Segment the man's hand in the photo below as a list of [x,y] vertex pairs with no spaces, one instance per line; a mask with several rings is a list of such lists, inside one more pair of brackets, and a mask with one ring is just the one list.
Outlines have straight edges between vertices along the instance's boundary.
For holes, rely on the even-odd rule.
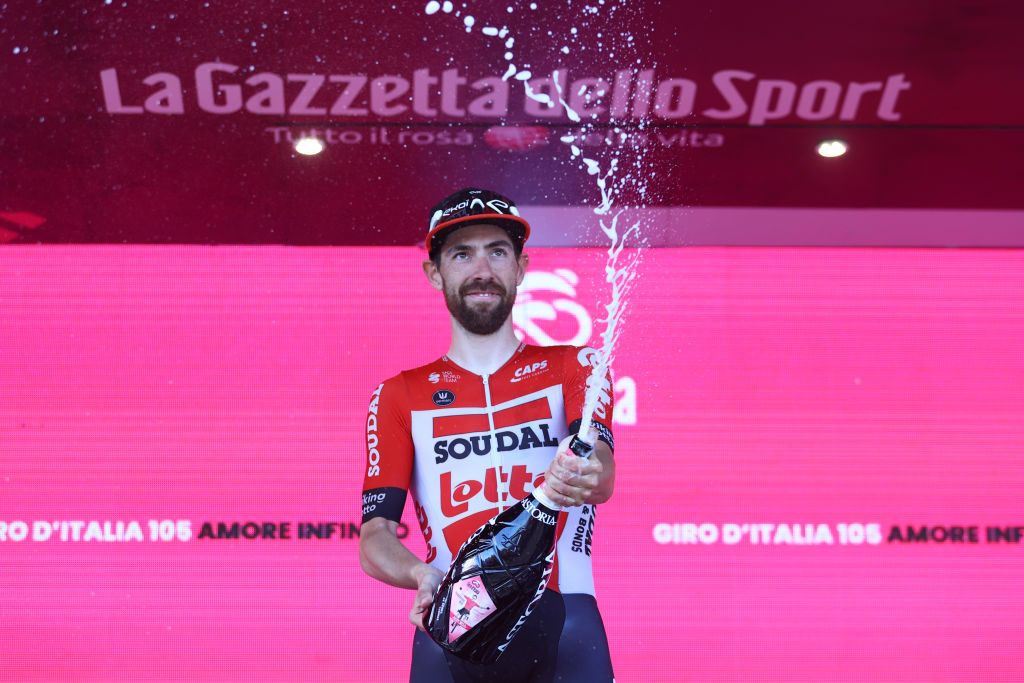
[[442,573],[431,565],[425,563],[416,566],[412,571],[417,583],[417,591],[413,607],[409,615],[410,622],[420,630],[425,632],[423,621],[425,614],[433,602],[433,594],[443,577]]
[[[552,501],[564,507],[577,506],[589,501],[601,484],[601,478],[604,468],[600,459],[594,456],[584,459],[572,453],[568,448],[572,438],[570,435],[559,444],[557,454],[545,474],[545,489]],[[590,436],[596,441],[597,433],[592,429]]]

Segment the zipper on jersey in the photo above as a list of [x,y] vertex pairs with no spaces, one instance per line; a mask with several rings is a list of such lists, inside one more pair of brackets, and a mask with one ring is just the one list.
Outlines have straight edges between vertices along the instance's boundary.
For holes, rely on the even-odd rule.
[[489,383],[489,375],[485,374],[482,377],[485,395],[486,411],[488,419],[490,433],[491,455],[491,462],[496,474],[496,489],[498,501],[498,507],[499,515],[505,508],[505,499],[506,495],[502,474],[502,459],[498,447],[496,436]]

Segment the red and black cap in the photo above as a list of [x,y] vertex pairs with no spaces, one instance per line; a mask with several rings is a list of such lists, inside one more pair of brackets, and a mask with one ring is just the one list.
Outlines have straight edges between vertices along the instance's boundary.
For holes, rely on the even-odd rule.
[[521,249],[529,237],[530,229],[528,222],[521,218],[515,205],[511,200],[495,192],[476,188],[465,188],[448,196],[431,209],[429,226],[425,244],[428,252],[433,253],[451,231],[474,224],[483,223],[493,224],[504,229],[512,239],[517,248]]

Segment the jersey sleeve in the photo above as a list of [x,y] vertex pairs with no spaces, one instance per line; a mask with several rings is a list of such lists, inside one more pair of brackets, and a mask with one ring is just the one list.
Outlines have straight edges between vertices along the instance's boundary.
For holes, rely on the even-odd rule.
[[382,517],[397,522],[401,519],[410,483],[414,458],[414,450],[409,423],[410,417],[402,379],[400,375],[383,382],[371,396],[366,424],[366,465],[362,497],[363,502],[362,519],[363,523],[374,517]]
[[594,428],[598,433],[598,438],[614,450],[614,439],[612,431],[612,419],[614,408],[614,393],[610,367],[604,378],[598,379],[590,377],[594,366],[598,363],[598,351],[591,347],[578,347],[568,346],[563,363],[563,395],[567,421],[571,435],[577,433],[581,425],[588,386],[596,380],[597,399],[592,419]]

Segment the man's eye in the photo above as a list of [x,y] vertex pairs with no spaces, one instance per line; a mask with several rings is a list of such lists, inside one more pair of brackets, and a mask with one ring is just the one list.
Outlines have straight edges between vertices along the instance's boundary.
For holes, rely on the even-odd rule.
[[506,249],[502,248],[496,248],[492,253],[499,256],[505,256],[508,254],[507,253]]

